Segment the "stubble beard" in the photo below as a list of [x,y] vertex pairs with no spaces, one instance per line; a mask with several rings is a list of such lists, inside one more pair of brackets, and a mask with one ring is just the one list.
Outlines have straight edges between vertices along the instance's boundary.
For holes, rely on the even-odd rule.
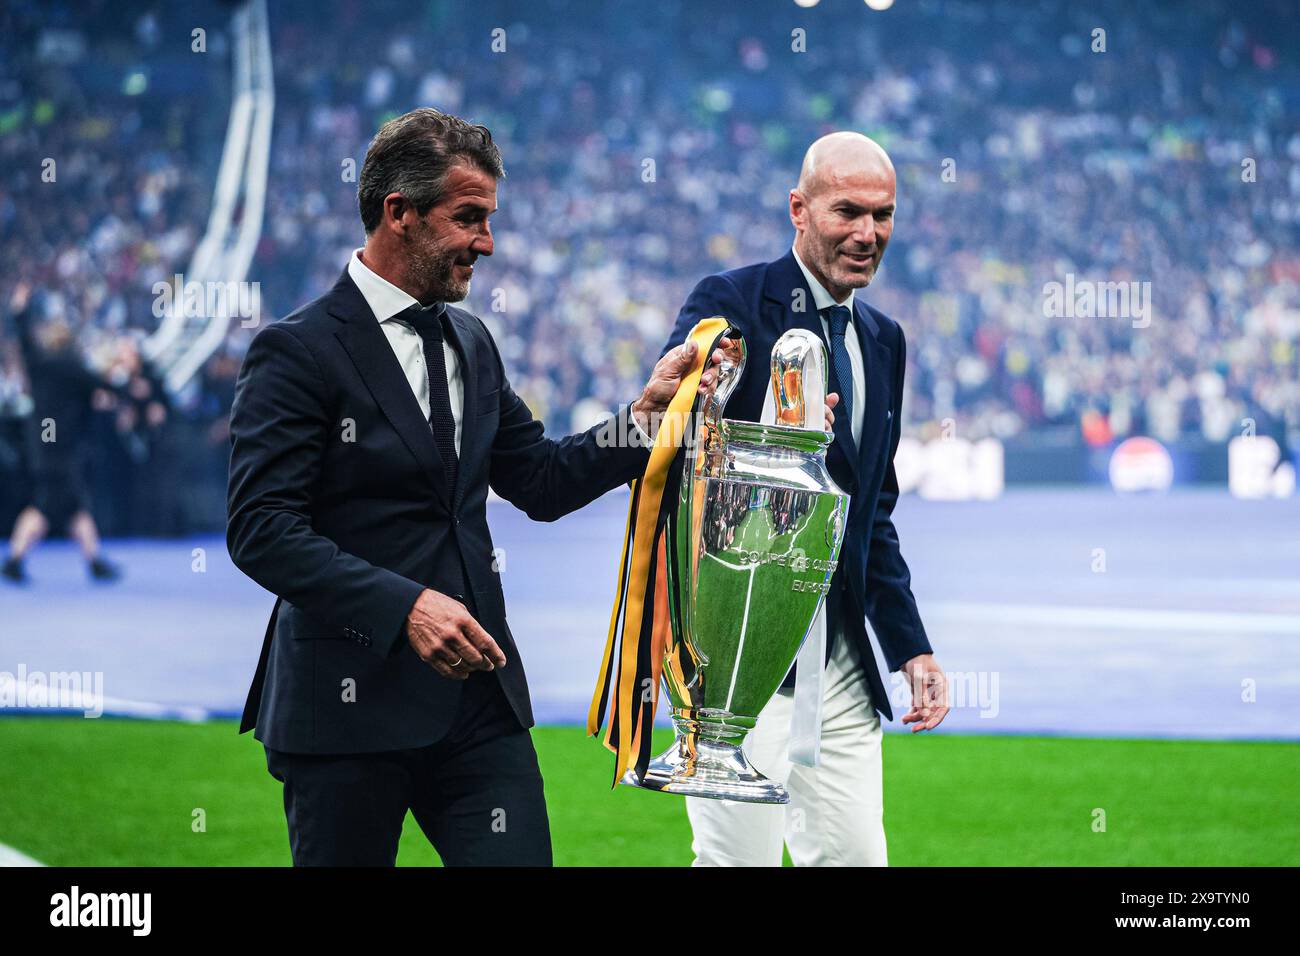
[[457,257],[455,252],[444,247],[431,235],[432,230],[426,226],[412,239],[407,259],[408,276],[416,287],[427,290],[428,304],[435,301],[458,302],[466,298],[469,291],[470,280],[459,281],[455,278],[454,267]]
[[859,289],[867,287],[874,278],[883,256],[883,249],[880,249],[868,266],[865,272],[855,272],[841,266],[837,247],[831,246],[824,250],[824,258],[820,265],[820,270],[830,283],[842,288]]

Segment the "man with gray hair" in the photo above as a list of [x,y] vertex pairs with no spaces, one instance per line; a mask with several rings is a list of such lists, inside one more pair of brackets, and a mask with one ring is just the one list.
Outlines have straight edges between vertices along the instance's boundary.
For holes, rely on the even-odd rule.
[[[824,610],[782,687],[760,714],[743,747],[757,770],[787,786],[791,800],[787,806],[745,804],[686,797],[696,865],[780,866],[784,843],[795,865],[886,865],[882,793],[881,719],[893,716],[865,624],[869,619],[889,671],[903,670],[910,681],[913,707],[901,719],[916,732],[935,728],[947,714],[946,680],[933,655],[910,586],[910,576],[891,517],[899,494],[893,461],[901,434],[905,342],[901,325],[853,294],[873,280],[893,231],[897,179],[890,159],[878,144],[857,132],[836,132],[818,139],[806,153],[798,182],[787,198],[795,237],[792,249],[779,259],[703,278],[685,302],[664,353],[669,356],[702,317],[723,315],[743,332],[751,356],[766,356],[787,328],[805,328],[826,342],[833,392],[826,401],[836,409],[826,464],[837,484],[851,496],[845,539]],[[771,387],[767,362],[748,362],[724,409],[727,418],[760,422]]]
[[[541,778],[528,730],[533,721],[525,677],[508,621],[485,508],[489,488],[536,520],[553,521],[644,472],[651,430],[696,359],[694,345],[674,350],[658,362],[640,398],[588,432],[552,441],[512,389],[494,340],[477,316],[448,304],[466,298],[477,259],[494,251],[490,226],[503,162],[488,130],[431,109],[419,109],[385,123],[368,150],[359,181],[358,204],[366,238],[331,291],[255,336],[241,370],[231,417],[228,546],[236,566],[277,596],[241,725],[265,745],[270,774],[281,781],[293,859],[298,865],[392,865],[408,808],[447,865],[550,865],[551,847]],[[701,378],[701,390],[712,387],[717,352]]]

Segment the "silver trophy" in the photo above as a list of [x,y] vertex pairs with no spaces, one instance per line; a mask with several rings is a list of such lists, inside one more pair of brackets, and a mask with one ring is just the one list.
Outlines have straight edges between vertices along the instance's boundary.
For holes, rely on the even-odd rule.
[[679,498],[665,528],[671,633],[664,651],[663,670],[677,738],[670,749],[650,762],[643,779],[630,770],[622,782],[668,793],[778,805],[790,801],[786,788],[755,770],[741,749],[742,742],[793,663],[827,594],[842,542],[849,499],[828,474],[824,456],[832,437],[824,428],[827,356],[823,341],[810,331],[788,330],[773,348],[771,366],[777,425],[722,419],[722,411],[744,368],[746,346],[738,337],[724,354],[717,385],[687,446]]

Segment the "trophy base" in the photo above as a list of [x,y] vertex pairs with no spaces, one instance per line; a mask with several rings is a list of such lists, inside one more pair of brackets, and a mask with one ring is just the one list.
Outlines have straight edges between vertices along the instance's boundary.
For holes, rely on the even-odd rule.
[[650,761],[644,779],[638,777],[634,769],[629,768],[620,780],[621,784],[674,794],[757,804],[787,804],[790,800],[789,794],[781,784],[766,777],[752,766],[738,745],[723,741],[695,738],[692,746],[691,735],[679,734],[670,749]]

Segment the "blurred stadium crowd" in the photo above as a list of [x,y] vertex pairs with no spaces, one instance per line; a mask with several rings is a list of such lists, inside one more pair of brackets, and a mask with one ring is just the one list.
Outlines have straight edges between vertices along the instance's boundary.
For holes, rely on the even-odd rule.
[[[496,334],[514,386],[555,434],[588,425],[600,410],[635,397],[684,297],[703,274],[781,255],[793,239],[785,204],[806,145],[832,128],[866,131],[890,150],[900,177],[894,241],[866,299],[903,322],[909,341],[907,428],[925,436],[945,426],[970,439],[1108,441],[1137,433],[1172,441],[1224,442],[1253,418],[1259,431],[1295,442],[1300,429],[1300,18],[1289,0],[1125,3],[900,0],[884,15],[847,1],[803,11],[787,0],[741,4],[712,0],[635,4],[426,0],[279,0],[271,5],[277,112],[264,232],[249,278],[260,282],[265,322],[327,290],[362,239],[354,183],[369,137],[386,117],[429,104],[489,125],[508,168],[494,225],[497,247],[468,299]],[[97,403],[96,492],[107,532],[174,533],[222,525],[226,452],[225,421],[242,352],[254,330],[238,327],[188,388],[143,411],[121,397],[132,378],[158,379],[137,357],[140,339],[156,326],[153,284],[183,272],[205,225],[230,99],[225,5],[13,0],[0,11],[0,310],[20,281],[37,288],[41,318],[68,327],[88,367],[116,383]],[[1151,283],[1152,317],[1144,329],[1125,317],[1059,318],[1045,314],[1044,284],[1074,280]],[[0,469],[18,475],[30,390],[10,323],[0,341]],[[206,53],[191,51],[194,28],[206,29]],[[58,165],[54,183],[41,179],[48,158]]]

